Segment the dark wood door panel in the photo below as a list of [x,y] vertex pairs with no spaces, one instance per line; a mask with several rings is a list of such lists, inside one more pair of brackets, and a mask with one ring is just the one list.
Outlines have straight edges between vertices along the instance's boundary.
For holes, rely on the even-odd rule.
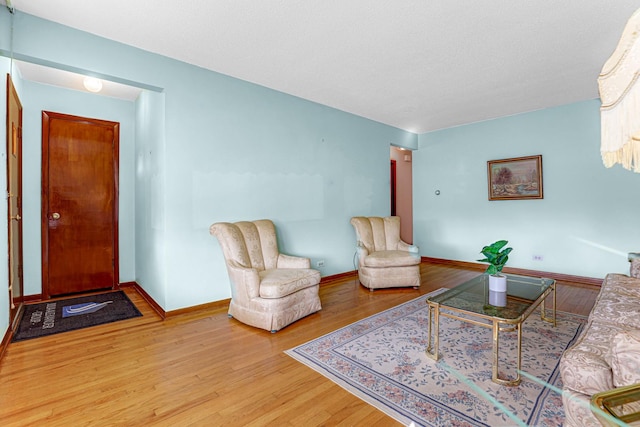
[[43,280],[49,296],[117,287],[117,168],[119,127],[117,123],[47,112],[43,112]]

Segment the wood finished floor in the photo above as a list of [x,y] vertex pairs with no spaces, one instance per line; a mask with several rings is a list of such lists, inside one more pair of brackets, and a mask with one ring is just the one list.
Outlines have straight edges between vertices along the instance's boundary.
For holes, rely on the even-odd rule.
[[[404,289],[369,291],[359,285],[355,276],[338,279],[321,285],[322,310],[299,321],[274,334],[247,326],[227,318],[226,309],[195,311],[162,320],[131,287],[125,291],[145,316],[101,326],[10,344],[0,365],[0,426],[39,426],[189,426],[395,426],[400,424],[309,368],[285,355],[284,351],[341,327],[436,289],[457,285],[478,274],[478,270],[424,263],[421,267],[423,284],[420,290]],[[587,315],[592,307],[599,289],[592,287],[577,287],[559,282],[557,293],[558,310]]]

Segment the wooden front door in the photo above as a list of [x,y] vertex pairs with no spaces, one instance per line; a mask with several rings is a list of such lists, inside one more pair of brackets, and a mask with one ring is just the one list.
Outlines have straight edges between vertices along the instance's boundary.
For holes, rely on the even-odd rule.
[[8,237],[9,251],[8,256],[9,278],[9,297],[10,313],[9,324],[11,329],[15,329],[21,308],[24,301],[23,284],[22,218],[22,107],[10,75],[7,74],[7,185],[8,207]]
[[42,261],[43,291],[46,297],[103,289],[116,289],[118,284],[118,175],[119,123],[42,111]]

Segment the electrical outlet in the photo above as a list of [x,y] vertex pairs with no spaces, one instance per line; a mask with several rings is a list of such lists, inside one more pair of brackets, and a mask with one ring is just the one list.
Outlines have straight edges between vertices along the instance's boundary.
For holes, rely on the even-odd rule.
[[316,267],[321,268],[319,267],[324,267],[325,265],[325,260],[318,260],[316,263]]
[[541,255],[533,255],[532,258],[533,261],[543,261],[543,256]]

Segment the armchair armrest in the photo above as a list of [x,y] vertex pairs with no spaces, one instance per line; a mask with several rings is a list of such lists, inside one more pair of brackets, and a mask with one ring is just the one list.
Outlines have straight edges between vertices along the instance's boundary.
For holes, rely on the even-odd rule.
[[415,245],[411,245],[401,240],[399,243],[398,248],[400,250],[404,250],[409,252],[412,256],[416,257],[420,257],[419,251],[419,247]]
[[307,268],[307,269],[311,267],[310,259],[305,257],[293,256],[283,254],[279,253],[277,261],[277,268]]
[[357,244],[356,251],[359,262],[359,266],[364,264],[364,259],[369,255],[369,251],[367,249],[361,241],[358,241]]
[[237,297],[243,300],[247,300],[255,298],[259,296],[260,279],[257,269],[245,267],[234,261],[228,261],[227,267],[231,282],[232,288],[232,297]]

